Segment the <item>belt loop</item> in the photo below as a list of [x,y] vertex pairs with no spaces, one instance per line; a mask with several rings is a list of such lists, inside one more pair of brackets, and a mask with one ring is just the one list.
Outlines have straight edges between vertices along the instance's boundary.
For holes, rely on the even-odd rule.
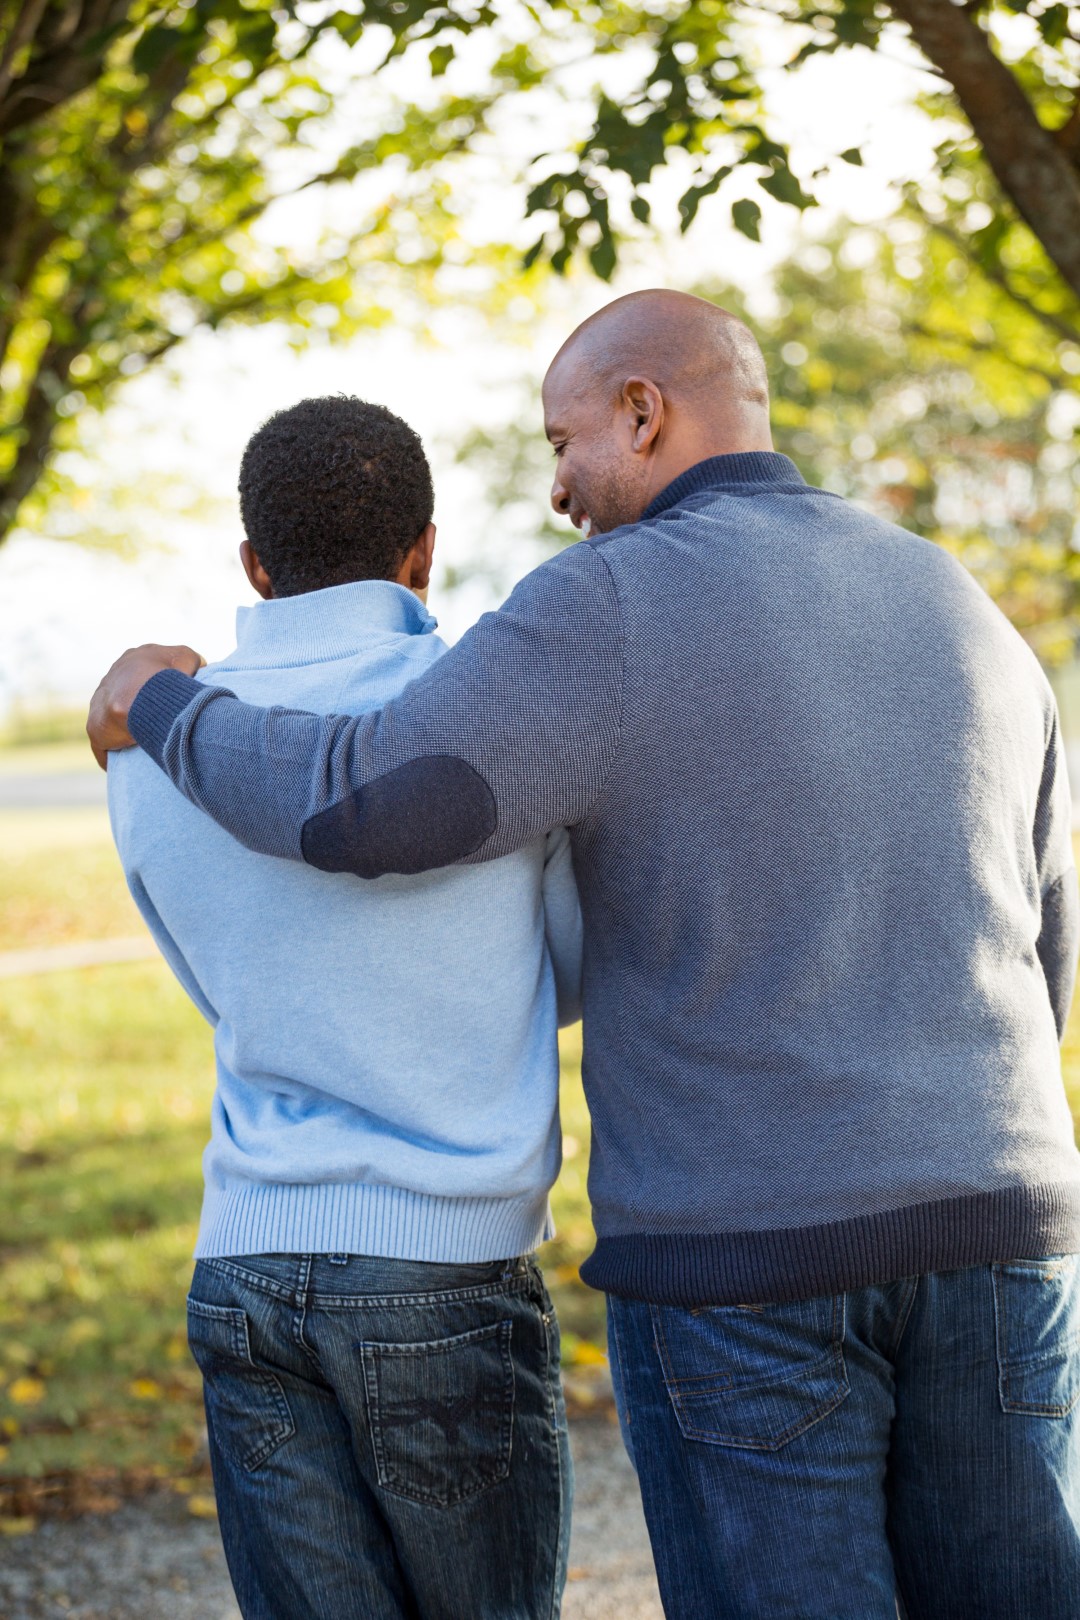
[[314,1258],[312,1255],[300,1255],[298,1259],[298,1268],[296,1285],[297,1305],[302,1308],[306,1306]]

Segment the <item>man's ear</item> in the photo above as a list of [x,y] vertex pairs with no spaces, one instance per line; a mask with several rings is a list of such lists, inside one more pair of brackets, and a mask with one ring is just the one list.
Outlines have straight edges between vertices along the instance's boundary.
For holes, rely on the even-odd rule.
[[637,454],[647,450],[654,444],[662,429],[664,418],[664,401],[660,391],[653,382],[643,378],[631,378],[623,385],[622,396],[623,409],[630,421],[632,450]]
[[434,522],[429,522],[406,555],[396,578],[398,582],[422,597],[426,601],[426,593],[430,582],[436,533]]
[[265,600],[270,600],[275,596],[270,578],[249,541],[245,540],[241,544],[239,550],[241,562],[248,580],[257,594]]

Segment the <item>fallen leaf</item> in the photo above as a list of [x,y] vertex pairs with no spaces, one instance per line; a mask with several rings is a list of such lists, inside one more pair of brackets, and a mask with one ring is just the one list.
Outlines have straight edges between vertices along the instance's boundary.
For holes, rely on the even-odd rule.
[[7,1395],[12,1402],[18,1405],[36,1405],[44,1398],[46,1391],[46,1384],[40,1379],[27,1375],[16,1379],[8,1386]]
[[32,1517],[24,1517],[0,1518],[0,1534],[13,1537],[28,1534],[36,1529],[37,1521]]

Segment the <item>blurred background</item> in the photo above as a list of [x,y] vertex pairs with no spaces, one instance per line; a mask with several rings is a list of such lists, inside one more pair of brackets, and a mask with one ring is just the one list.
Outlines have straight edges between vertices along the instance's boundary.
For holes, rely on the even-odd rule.
[[[81,735],[88,695],[117,652],[136,641],[189,641],[212,660],[230,649],[235,606],[246,599],[234,483],[244,443],[265,415],[306,395],[346,392],[386,403],[420,429],[435,468],[439,533],[432,607],[451,640],[572,533],[547,507],[551,463],[540,420],[539,381],[554,350],[576,322],[616,294],[659,283],[705,294],[744,314],[760,337],[771,371],[776,439],[805,475],[957,553],[1028,639],[1054,681],[1080,786],[1080,564],[1076,505],[1080,474],[1080,6],[1033,0],[856,0],[617,4],[502,3],[176,4],[0,0],[0,1530],[17,1535],[52,1511],[107,1504],[157,1478],[209,1514],[198,1377],[186,1350],[184,1316],[212,1075],[209,1034],[149,945],[109,843],[103,784]],[[575,1030],[564,1041],[564,1169],[554,1199],[561,1234],[542,1256],[564,1321],[571,1401],[603,1398],[603,1303],[577,1280],[591,1237],[585,1183],[589,1142]],[[1080,1111],[1080,1025],[1066,1041],[1067,1082]]]

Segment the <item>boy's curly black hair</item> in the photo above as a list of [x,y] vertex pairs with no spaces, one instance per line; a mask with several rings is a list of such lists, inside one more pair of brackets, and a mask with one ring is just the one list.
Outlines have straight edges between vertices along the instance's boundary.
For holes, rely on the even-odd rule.
[[245,531],[278,596],[285,597],[359,580],[392,578],[432,516],[434,500],[430,470],[420,438],[408,424],[384,407],[346,395],[307,399],[272,415],[253,435],[244,451],[239,478],[240,508]]

